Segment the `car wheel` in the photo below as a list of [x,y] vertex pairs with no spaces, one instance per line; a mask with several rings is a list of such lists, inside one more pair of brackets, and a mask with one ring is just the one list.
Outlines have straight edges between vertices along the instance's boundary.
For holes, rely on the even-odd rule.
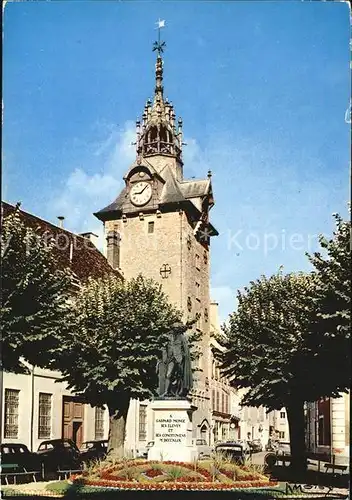
[[270,453],[265,457],[264,461],[268,468],[272,468],[275,464],[277,460],[275,455],[271,453]]

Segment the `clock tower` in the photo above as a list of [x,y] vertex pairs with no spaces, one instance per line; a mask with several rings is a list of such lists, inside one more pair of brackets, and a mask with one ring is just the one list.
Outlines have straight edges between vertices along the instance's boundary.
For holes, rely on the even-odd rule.
[[107,242],[107,257],[112,266],[121,270],[127,280],[140,273],[160,283],[172,302],[183,312],[184,320],[194,318],[198,313],[199,319],[194,327],[202,333],[201,348],[202,355],[198,361],[198,369],[194,374],[194,386],[191,392],[193,403],[197,408],[194,414],[194,438],[203,438],[210,442],[211,411],[209,381],[211,375],[209,318],[210,300],[209,282],[210,248],[210,238],[218,233],[209,221],[209,212],[214,203],[210,171],[204,180],[184,179],[182,153],[183,141],[182,122],[180,118],[176,121],[174,107],[164,96],[163,81],[163,61],[161,54],[164,43],[156,44],[157,56],[155,70],[155,88],[153,101],[148,100],[145,105],[141,121],[136,121],[136,158],[123,177],[125,186],[114,201],[94,215],[104,223]]

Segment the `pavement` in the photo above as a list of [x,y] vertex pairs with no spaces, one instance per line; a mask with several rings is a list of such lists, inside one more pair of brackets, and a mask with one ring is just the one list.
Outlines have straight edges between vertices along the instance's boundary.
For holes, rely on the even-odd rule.
[[[316,472],[320,469],[321,472],[325,472],[325,464],[329,462],[320,461],[320,465],[318,460],[310,459],[309,457],[308,462],[308,470],[316,471]],[[258,465],[264,465],[264,459],[267,453],[270,453],[266,451],[262,451],[264,452],[260,452],[252,454],[252,463]],[[348,462],[346,464],[348,468],[345,474],[349,473],[350,468]],[[334,471],[338,474],[340,472],[338,471]]]
[[[300,487],[303,494],[309,494],[311,495],[315,493],[324,496],[332,498],[338,498],[345,499],[349,498],[349,489],[347,488],[331,487],[319,485],[308,485],[301,483],[299,483],[293,486]],[[264,465],[264,459],[268,451],[258,452],[259,453],[252,454],[252,463],[256,465]],[[319,468],[321,472],[325,472],[324,462],[320,462],[320,466],[318,463],[318,460],[309,459],[308,469],[317,472]],[[298,494],[295,492],[295,496]],[[349,467],[348,470],[349,473]]]
[[[32,494],[36,496],[42,496],[40,495],[47,496],[49,491],[46,491],[46,486],[51,483],[58,481],[56,480],[54,481],[48,481],[46,482],[42,481],[20,484],[1,485],[1,492],[6,493],[6,491],[17,491],[20,493],[24,493],[30,495]],[[50,491],[50,497],[62,497],[62,495],[57,495]]]
[[256,465],[264,465],[264,458],[268,452],[264,451],[262,452],[260,452],[252,454],[252,463]]

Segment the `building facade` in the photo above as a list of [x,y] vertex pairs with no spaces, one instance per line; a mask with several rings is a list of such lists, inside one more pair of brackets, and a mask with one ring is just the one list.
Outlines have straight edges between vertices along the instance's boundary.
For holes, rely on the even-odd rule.
[[334,458],[336,463],[344,465],[349,463],[350,449],[350,394],[342,393],[340,398],[324,398],[316,402],[306,404],[306,445],[309,452],[316,455],[325,456],[330,461]]
[[[211,393],[211,405],[212,415],[211,428],[212,428],[211,445],[217,442],[233,440],[234,441],[240,439],[240,428],[239,424],[240,418],[240,397],[238,391],[230,386],[229,380],[221,374],[219,365],[211,351],[210,355],[211,367],[210,385]],[[215,338],[220,332],[220,324],[218,314],[218,305],[215,301],[210,303],[210,343],[211,349],[216,349],[220,351],[221,347]]]
[[2,442],[11,443],[24,443],[31,451],[36,451],[41,442],[48,439],[65,438],[70,438],[79,446],[86,440],[107,438],[109,424],[107,411],[85,404],[67,388],[66,384],[60,382],[60,373],[27,365],[31,374],[21,374],[3,373],[3,424]]

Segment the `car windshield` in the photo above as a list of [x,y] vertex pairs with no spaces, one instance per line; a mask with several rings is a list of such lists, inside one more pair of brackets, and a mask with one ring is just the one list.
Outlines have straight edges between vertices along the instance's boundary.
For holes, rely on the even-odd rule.
[[89,442],[83,442],[80,448],[82,450],[89,449],[93,447],[93,443]]
[[40,444],[40,445],[38,449],[38,451],[49,450],[54,448],[53,444],[51,443],[44,443]]
[[216,447],[219,451],[219,449],[224,449],[224,450],[228,449],[232,449],[240,451],[242,450],[242,446],[238,444],[228,444],[226,445],[219,445]]
[[11,448],[7,446],[2,446],[1,449],[2,454],[7,454],[14,453],[14,452],[13,448]]

